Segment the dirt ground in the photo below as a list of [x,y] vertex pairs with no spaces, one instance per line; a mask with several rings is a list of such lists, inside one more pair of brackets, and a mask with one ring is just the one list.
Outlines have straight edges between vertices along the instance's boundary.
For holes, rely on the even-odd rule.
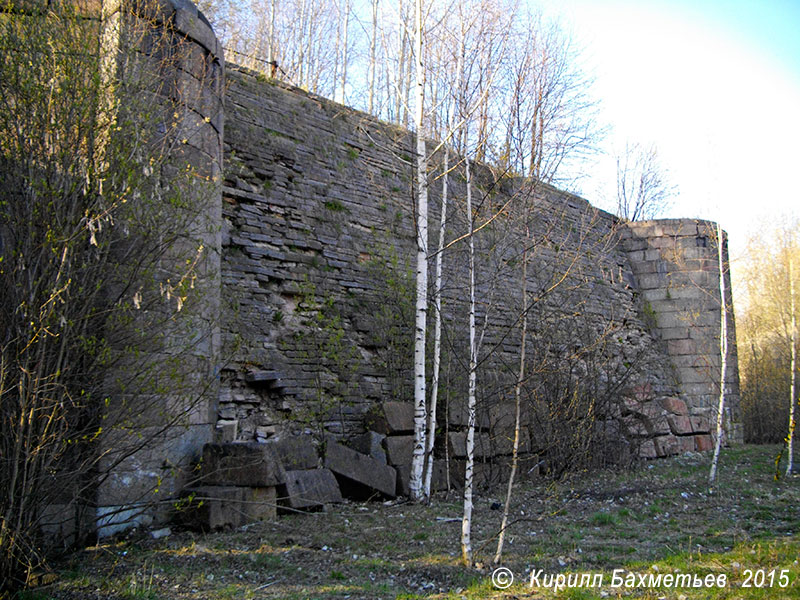
[[[721,458],[719,484],[711,495],[707,485],[709,454],[695,454],[649,462],[632,472],[607,471],[581,474],[556,482],[532,481],[516,487],[502,564],[517,581],[503,590],[506,580],[492,580],[492,558],[496,548],[504,489],[482,491],[476,503],[472,535],[476,564],[468,569],[460,562],[461,498],[458,492],[437,495],[428,506],[399,501],[348,503],[329,507],[325,512],[281,516],[276,522],[257,523],[238,530],[204,535],[177,530],[157,540],[142,532],[81,551],[56,564],[57,581],[25,593],[24,599],[248,599],[252,598],[343,599],[597,598],[616,597],[671,598],[800,598],[800,477],[774,481],[776,446],[746,446],[725,450]],[[613,586],[615,569],[626,569],[625,573],[689,573],[700,577],[726,575],[725,587],[653,587],[649,585]],[[555,590],[543,577],[571,573],[588,575],[572,588]],[[759,586],[742,587],[749,573],[761,577]],[[543,574],[530,585],[530,574]]]

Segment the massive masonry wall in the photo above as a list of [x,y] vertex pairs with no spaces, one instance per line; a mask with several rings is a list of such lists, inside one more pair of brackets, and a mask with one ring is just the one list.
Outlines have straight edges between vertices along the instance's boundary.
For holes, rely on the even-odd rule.
[[[152,332],[153,339],[163,334],[168,340],[152,360],[162,366],[153,368],[153,379],[162,378],[173,386],[156,401],[140,400],[139,415],[125,415],[127,421],[104,450],[105,460],[101,467],[109,470],[96,492],[96,523],[101,537],[136,524],[164,518],[171,512],[170,499],[177,496],[186,483],[205,444],[212,440],[215,421],[220,344],[220,204],[219,187],[222,165],[224,61],[222,49],[208,21],[190,0],[163,0],[152,6],[133,7],[105,0],[90,8],[99,12],[103,3],[115,9],[115,15],[105,15],[105,35],[125,36],[143,22],[153,28],[153,37],[134,40],[141,46],[138,61],[122,64],[117,68],[127,68],[157,71],[162,79],[150,87],[148,108],[165,113],[161,122],[154,117],[154,139],[163,136],[175,145],[163,171],[164,185],[176,185],[173,176],[190,168],[197,185],[182,197],[183,202],[199,211],[182,233],[183,247],[176,243],[162,260],[179,260],[178,271],[185,271],[185,257],[197,257],[192,306],[183,312],[193,315],[171,330],[166,322],[163,331]],[[176,356],[183,366],[174,373]],[[176,270],[164,264],[165,274]],[[148,11],[144,16],[136,12],[143,7]]]
[[[409,133],[342,106],[251,73],[229,67],[226,103],[225,180],[223,191],[223,295],[226,305],[225,346],[231,359],[222,372],[217,428],[219,439],[266,441],[291,429],[346,439],[365,430],[365,415],[377,402],[410,402],[414,244],[413,139]],[[527,261],[530,375],[525,382],[531,406],[564,397],[564,392],[597,399],[597,421],[612,433],[614,450],[634,442],[636,452],[649,457],[710,446],[708,409],[714,383],[686,378],[685,363],[660,316],[654,320],[652,290],[665,289],[663,280],[649,281],[643,248],[662,248],[663,231],[629,226],[577,197],[540,184],[536,186],[494,175],[486,166],[476,169],[475,200],[480,221],[500,214],[476,236],[479,335],[482,342],[478,376],[482,457],[509,455],[508,416],[519,352],[519,326],[523,303],[519,282],[523,255]],[[447,409],[440,409],[451,459],[462,455],[466,369],[466,243],[456,243],[445,252],[443,394]],[[466,233],[464,169],[461,163],[449,177],[448,242]],[[546,417],[532,408],[525,415],[523,448],[534,457],[547,453],[547,440],[559,433],[546,429]],[[430,248],[436,248],[441,201],[441,151],[430,160]],[[710,348],[718,334],[704,321],[686,325],[686,330]],[[699,289],[713,290],[714,267],[709,263]],[[731,385],[738,379],[732,360]]]
[[[720,306],[719,273],[716,224],[707,221],[683,219],[629,223],[623,245],[626,249],[648,312],[654,317],[656,334],[665,342],[665,349],[676,372],[680,390],[694,414],[715,419],[718,407],[720,359]],[[739,386],[735,328],[729,270],[724,271],[726,297],[724,302],[728,315],[728,364],[725,376],[726,412],[726,430],[735,442],[743,442],[739,416]],[[723,236],[723,253],[727,258],[727,236]]]

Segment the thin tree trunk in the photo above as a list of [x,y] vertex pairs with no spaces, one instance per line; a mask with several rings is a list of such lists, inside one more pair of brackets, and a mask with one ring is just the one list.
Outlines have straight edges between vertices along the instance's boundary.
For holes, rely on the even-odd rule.
[[433,455],[435,435],[439,377],[441,357],[441,314],[442,300],[441,296],[442,284],[442,274],[448,195],[448,174],[449,166],[448,162],[449,152],[445,146],[444,153],[441,211],[438,246],[436,258],[434,293],[434,333],[433,366],[430,402],[428,412],[428,424],[426,442],[424,482],[424,498],[429,498],[431,494],[431,484],[433,468]]
[[472,521],[474,466],[474,440],[476,416],[476,371],[477,365],[476,344],[475,309],[474,237],[470,234],[474,231],[474,222],[472,209],[470,160],[466,155],[465,160],[466,186],[466,207],[468,227],[470,232],[468,240],[469,262],[469,361],[468,412],[468,426],[466,440],[466,460],[462,528],[461,546],[463,562],[468,566],[472,564],[471,528]]
[[511,471],[509,477],[503,514],[496,553],[494,557],[494,563],[498,564],[501,560],[505,533],[507,526],[514,481],[518,466],[518,459],[521,423],[521,390],[525,375],[525,356],[527,337],[527,247],[523,250],[522,263],[522,277],[521,281],[522,301],[521,348],[518,375],[515,387],[515,424]]
[[275,69],[273,63],[275,59],[273,54],[274,38],[275,12],[275,8],[276,0],[271,0],[270,7],[270,19],[268,35],[268,40],[267,61],[271,68],[273,74],[276,74],[277,69]]
[[372,5],[372,34],[370,42],[370,54],[369,85],[368,108],[369,114],[373,114],[374,106],[374,99],[376,72],[377,68],[376,61],[377,32],[378,12],[378,0],[373,0]]
[[341,88],[341,103],[346,104],[346,87],[347,75],[348,53],[348,44],[350,5],[349,0],[345,0],[344,12],[344,35],[342,51],[342,65]]
[[791,328],[791,353],[790,366],[791,370],[790,381],[790,398],[789,429],[787,438],[788,452],[788,459],[786,471],[786,477],[792,475],[793,465],[793,436],[795,424],[796,363],[797,329],[795,310],[795,292],[793,274],[793,258],[790,251],[788,259],[790,294]]
[[417,196],[417,255],[416,278],[416,326],[414,356],[415,393],[414,398],[414,420],[415,436],[409,485],[411,499],[420,500],[422,496],[422,479],[426,440],[426,399],[425,360],[428,272],[427,259],[428,217],[427,178],[427,160],[424,136],[422,127],[424,100],[424,68],[422,56],[422,35],[421,0],[416,0],[415,38],[416,54],[416,101],[415,112],[416,128],[417,178],[418,187]]
[[713,488],[716,476],[723,432],[723,418],[725,403],[725,379],[727,367],[727,313],[724,264],[723,249],[723,233],[721,225],[717,223],[718,266],[719,270],[720,308],[720,361],[719,398],[717,419],[715,448],[709,475],[709,486]]
[[396,85],[395,94],[395,123],[402,124],[403,120],[401,115],[405,96],[403,89],[405,80],[405,67],[406,39],[404,13],[404,4],[403,0],[399,0],[398,20],[398,31],[399,35],[398,44],[398,68],[395,81]]

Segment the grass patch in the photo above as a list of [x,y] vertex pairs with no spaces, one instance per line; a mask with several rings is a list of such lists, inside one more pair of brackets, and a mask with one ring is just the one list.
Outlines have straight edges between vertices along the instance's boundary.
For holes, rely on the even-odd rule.
[[[706,481],[710,455],[695,454],[647,463],[634,472],[609,471],[570,477],[555,483],[544,480],[523,481],[515,488],[502,563],[514,574],[516,582],[506,591],[492,585],[492,561],[501,514],[490,509],[503,490],[482,491],[476,496],[472,531],[477,567],[465,568],[460,561],[461,492],[436,496],[430,505],[347,502],[320,513],[282,516],[277,522],[254,524],[243,530],[202,535],[182,531],[160,540],[134,538],[85,549],[57,566],[57,582],[28,592],[28,600],[90,597],[95,599],[158,598],[163,600],[223,598],[372,599],[499,600],[517,597],[590,599],[617,597],[732,600],[736,598],[800,599],[800,477],[774,482],[771,467],[777,446],[725,449],[720,460],[719,482],[714,494],[709,494]],[[723,588],[611,587],[615,568],[641,575],[679,573],[725,575],[728,583]],[[552,574],[601,573],[604,586],[530,590],[531,568]],[[778,586],[783,571],[788,587]],[[750,587],[742,587],[750,573]]]

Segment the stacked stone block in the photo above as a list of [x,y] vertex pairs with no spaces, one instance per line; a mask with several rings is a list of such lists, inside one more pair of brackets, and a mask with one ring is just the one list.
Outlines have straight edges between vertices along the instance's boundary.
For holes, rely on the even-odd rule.
[[[261,81],[252,73],[230,67],[226,130],[226,178],[223,190],[223,290],[227,301],[236,308],[225,327],[228,340],[246,339],[229,368],[223,370],[219,409],[220,425],[230,431],[235,420],[238,440],[269,439],[281,425],[336,434],[340,440],[365,432],[365,416],[370,407],[388,401],[407,403],[412,399],[410,347],[397,351],[386,345],[387,332],[395,331],[395,349],[414,325],[404,320],[398,299],[413,293],[413,282],[406,276],[415,251],[412,193],[412,136],[373,118],[272,80]],[[584,200],[539,183],[528,190],[522,182],[496,181],[488,168],[475,164],[476,192],[497,195],[492,206],[529,196],[535,211],[531,236],[542,241],[530,270],[529,290],[544,290],[567,269],[566,284],[548,296],[546,313],[571,327],[608,331],[610,361],[636,363],[649,353],[647,383],[661,396],[675,392],[639,310],[627,255],[617,242],[620,224],[613,216],[593,208]],[[495,281],[479,280],[479,322],[486,321],[485,348],[493,348],[490,359],[481,363],[478,381],[499,390],[511,380],[518,350],[515,314],[518,288],[517,262],[505,260]],[[451,371],[446,373],[453,397],[464,397],[465,299],[466,255],[457,248],[446,254],[444,322],[451,328]],[[488,260],[500,235],[511,259],[520,246],[502,220],[476,238],[478,260]],[[463,205],[451,203],[449,239],[464,231]],[[325,337],[335,328],[343,336],[337,351],[346,361],[331,360]],[[455,171],[449,180],[453,199],[465,196],[463,172]],[[307,307],[311,304],[334,306],[326,321],[313,321]],[[257,382],[247,374],[253,369],[280,374],[280,383]],[[430,188],[431,222],[438,220],[440,188]],[[486,411],[504,402],[495,392],[480,398]],[[441,154],[431,157],[432,178],[440,168]],[[491,446],[503,446],[501,437],[491,439]],[[385,313],[393,313],[397,320],[387,324]],[[498,304],[485,315],[480,312],[491,303]]]
[[728,266],[727,237],[723,235],[723,258],[726,295],[724,303],[719,302],[719,267],[716,225],[706,221],[681,219],[630,223],[623,244],[627,251],[641,295],[644,310],[671,363],[678,388],[688,407],[688,415],[695,420],[715,423],[719,394],[720,348],[719,344],[721,305],[726,306],[728,323],[728,367],[725,376],[726,428],[732,442],[742,442],[739,424],[739,385],[734,314],[732,308],[731,284]]
[[[86,4],[89,9],[105,12],[104,49],[122,46],[108,37],[117,34],[123,39],[143,24],[153,28],[153,37],[137,33],[134,42],[141,44],[140,54],[123,64],[137,71],[158,73],[162,80],[149,84],[140,99],[164,121],[152,124],[155,130],[141,135],[174,136],[174,146],[164,171],[164,186],[174,185],[171,176],[191,168],[196,186],[185,191],[187,205],[198,206],[196,218],[188,226],[186,246],[171,248],[166,257],[178,257],[178,269],[185,269],[183,259],[203,248],[197,264],[194,294],[200,304],[192,307],[192,323],[164,333],[169,340],[163,345],[185,351],[182,389],[171,390],[161,401],[139,412],[136,435],[152,441],[120,460],[115,443],[126,449],[137,442],[125,438],[123,432],[110,440],[107,455],[114,468],[97,489],[97,523],[100,535],[109,535],[136,523],[144,524],[167,517],[168,499],[176,497],[189,478],[188,469],[197,460],[204,445],[211,440],[217,419],[216,400],[219,393],[217,374],[221,339],[219,327],[220,301],[220,244],[221,200],[220,191],[222,163],[224,62],[222,49],[208,21],[190,0],[169,0],[146,4],[95,0]],[[165,421],[174,421],[175,427],[164,428]],[[162,358],[152,357],[157,364]]]

